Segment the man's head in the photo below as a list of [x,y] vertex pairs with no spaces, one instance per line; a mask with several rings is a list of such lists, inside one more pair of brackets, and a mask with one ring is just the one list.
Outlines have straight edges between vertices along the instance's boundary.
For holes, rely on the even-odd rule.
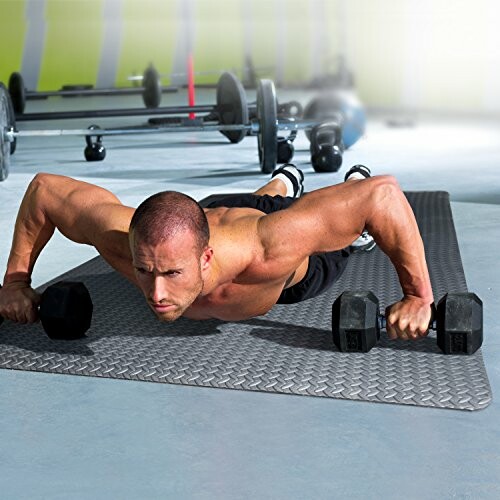
[[139,205],[132,218],[129,230],[129,238],[135,272],[138,283],[146,298],[148,303],[160,320],[173,321],[182,315],[203,290],[204,279],[210,266],[213,253],[209,245],[209,228],[207,219],[203,210],[193,198],[178,192],[166,191],[152,196]]

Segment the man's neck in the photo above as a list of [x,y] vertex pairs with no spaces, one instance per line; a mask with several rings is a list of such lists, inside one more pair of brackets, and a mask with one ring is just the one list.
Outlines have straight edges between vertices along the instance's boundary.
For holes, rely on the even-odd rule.
[[206,272],[203,278],[203,288],[201,292],[199,298],[204,297],[210,294],[215,290],[225,281],[222,275],[221,267],[218,262],[216,257],[214,254],[213,260],[209,268]]

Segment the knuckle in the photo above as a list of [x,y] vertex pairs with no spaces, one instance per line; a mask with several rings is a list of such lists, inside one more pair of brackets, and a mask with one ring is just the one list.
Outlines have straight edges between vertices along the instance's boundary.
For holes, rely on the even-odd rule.
[[428,332],[428,330],[427,326],[422,326],[422,325],[417,329],[417,333],[419,337],[422,337],[427,336]]

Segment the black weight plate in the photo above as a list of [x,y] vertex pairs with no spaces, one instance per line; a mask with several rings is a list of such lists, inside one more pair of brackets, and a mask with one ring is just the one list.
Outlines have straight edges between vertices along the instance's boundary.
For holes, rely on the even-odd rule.
[[161,102],[162,92],[160,78],[158,73],[154,67],[151,64],[145,71],[143,77],[143,102],[147,108],[157,108]]
[[258,143],[259,158],[262,173],[272,173],[276,167],[277,155],[277,134],[278,130],[277,121],[277,102],[275,88],[272,80],[267,79],[263,79],[258,82],[257,93],[257,116],[259,124]]
[[7,141],[4,135],[9,123],[9,99],[7,91],[2,84],[0,87],[0,182],[8,178],[10,162],[10,146],[9,141]]
[[[0,81],[0,85],[4,88],[7,93],[8,118],[7,121],[9,129],[16,130],[15,114],[12,102],[10,95],[4,85]],[[15,137],[14,139],[10,144],[10,154],[13,155],[16,150],[17,141]]]
[[26,95],[25,90],[24,81],[21,74],[17,72],[13,72],[10,76],[8,86],[8,88],[12,102],[13,107],[16,114],[21,114],[24,112],[26,103]]
[[[225,72],[220,77],[217,84],[216,95],[216,106],[219,117],[220,124],[225,125],[248,124],[249,120],[249,113],[245,90],[237,77],[233,73]],[[238,143],[243,140],[247,133],[245,129],[240,131],[221,131],[221,133],[229,139],[233,143]]]

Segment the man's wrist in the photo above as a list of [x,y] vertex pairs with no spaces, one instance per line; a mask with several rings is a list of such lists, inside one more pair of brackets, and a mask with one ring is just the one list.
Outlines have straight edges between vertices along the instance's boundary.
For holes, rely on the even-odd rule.
[[423,295],[412,293],[404,293],[404,297],[409,300],[413,300],[421,302],[426,304],[431,305],[434,303],[434,298],[431,291],[431,293],[429,294],[421,294]]
[[29,273],[25,272],[7,272],[4,277],[3,286],[9,286],[9,287],[18,285],[19,286],[30,286],[32,281]]

